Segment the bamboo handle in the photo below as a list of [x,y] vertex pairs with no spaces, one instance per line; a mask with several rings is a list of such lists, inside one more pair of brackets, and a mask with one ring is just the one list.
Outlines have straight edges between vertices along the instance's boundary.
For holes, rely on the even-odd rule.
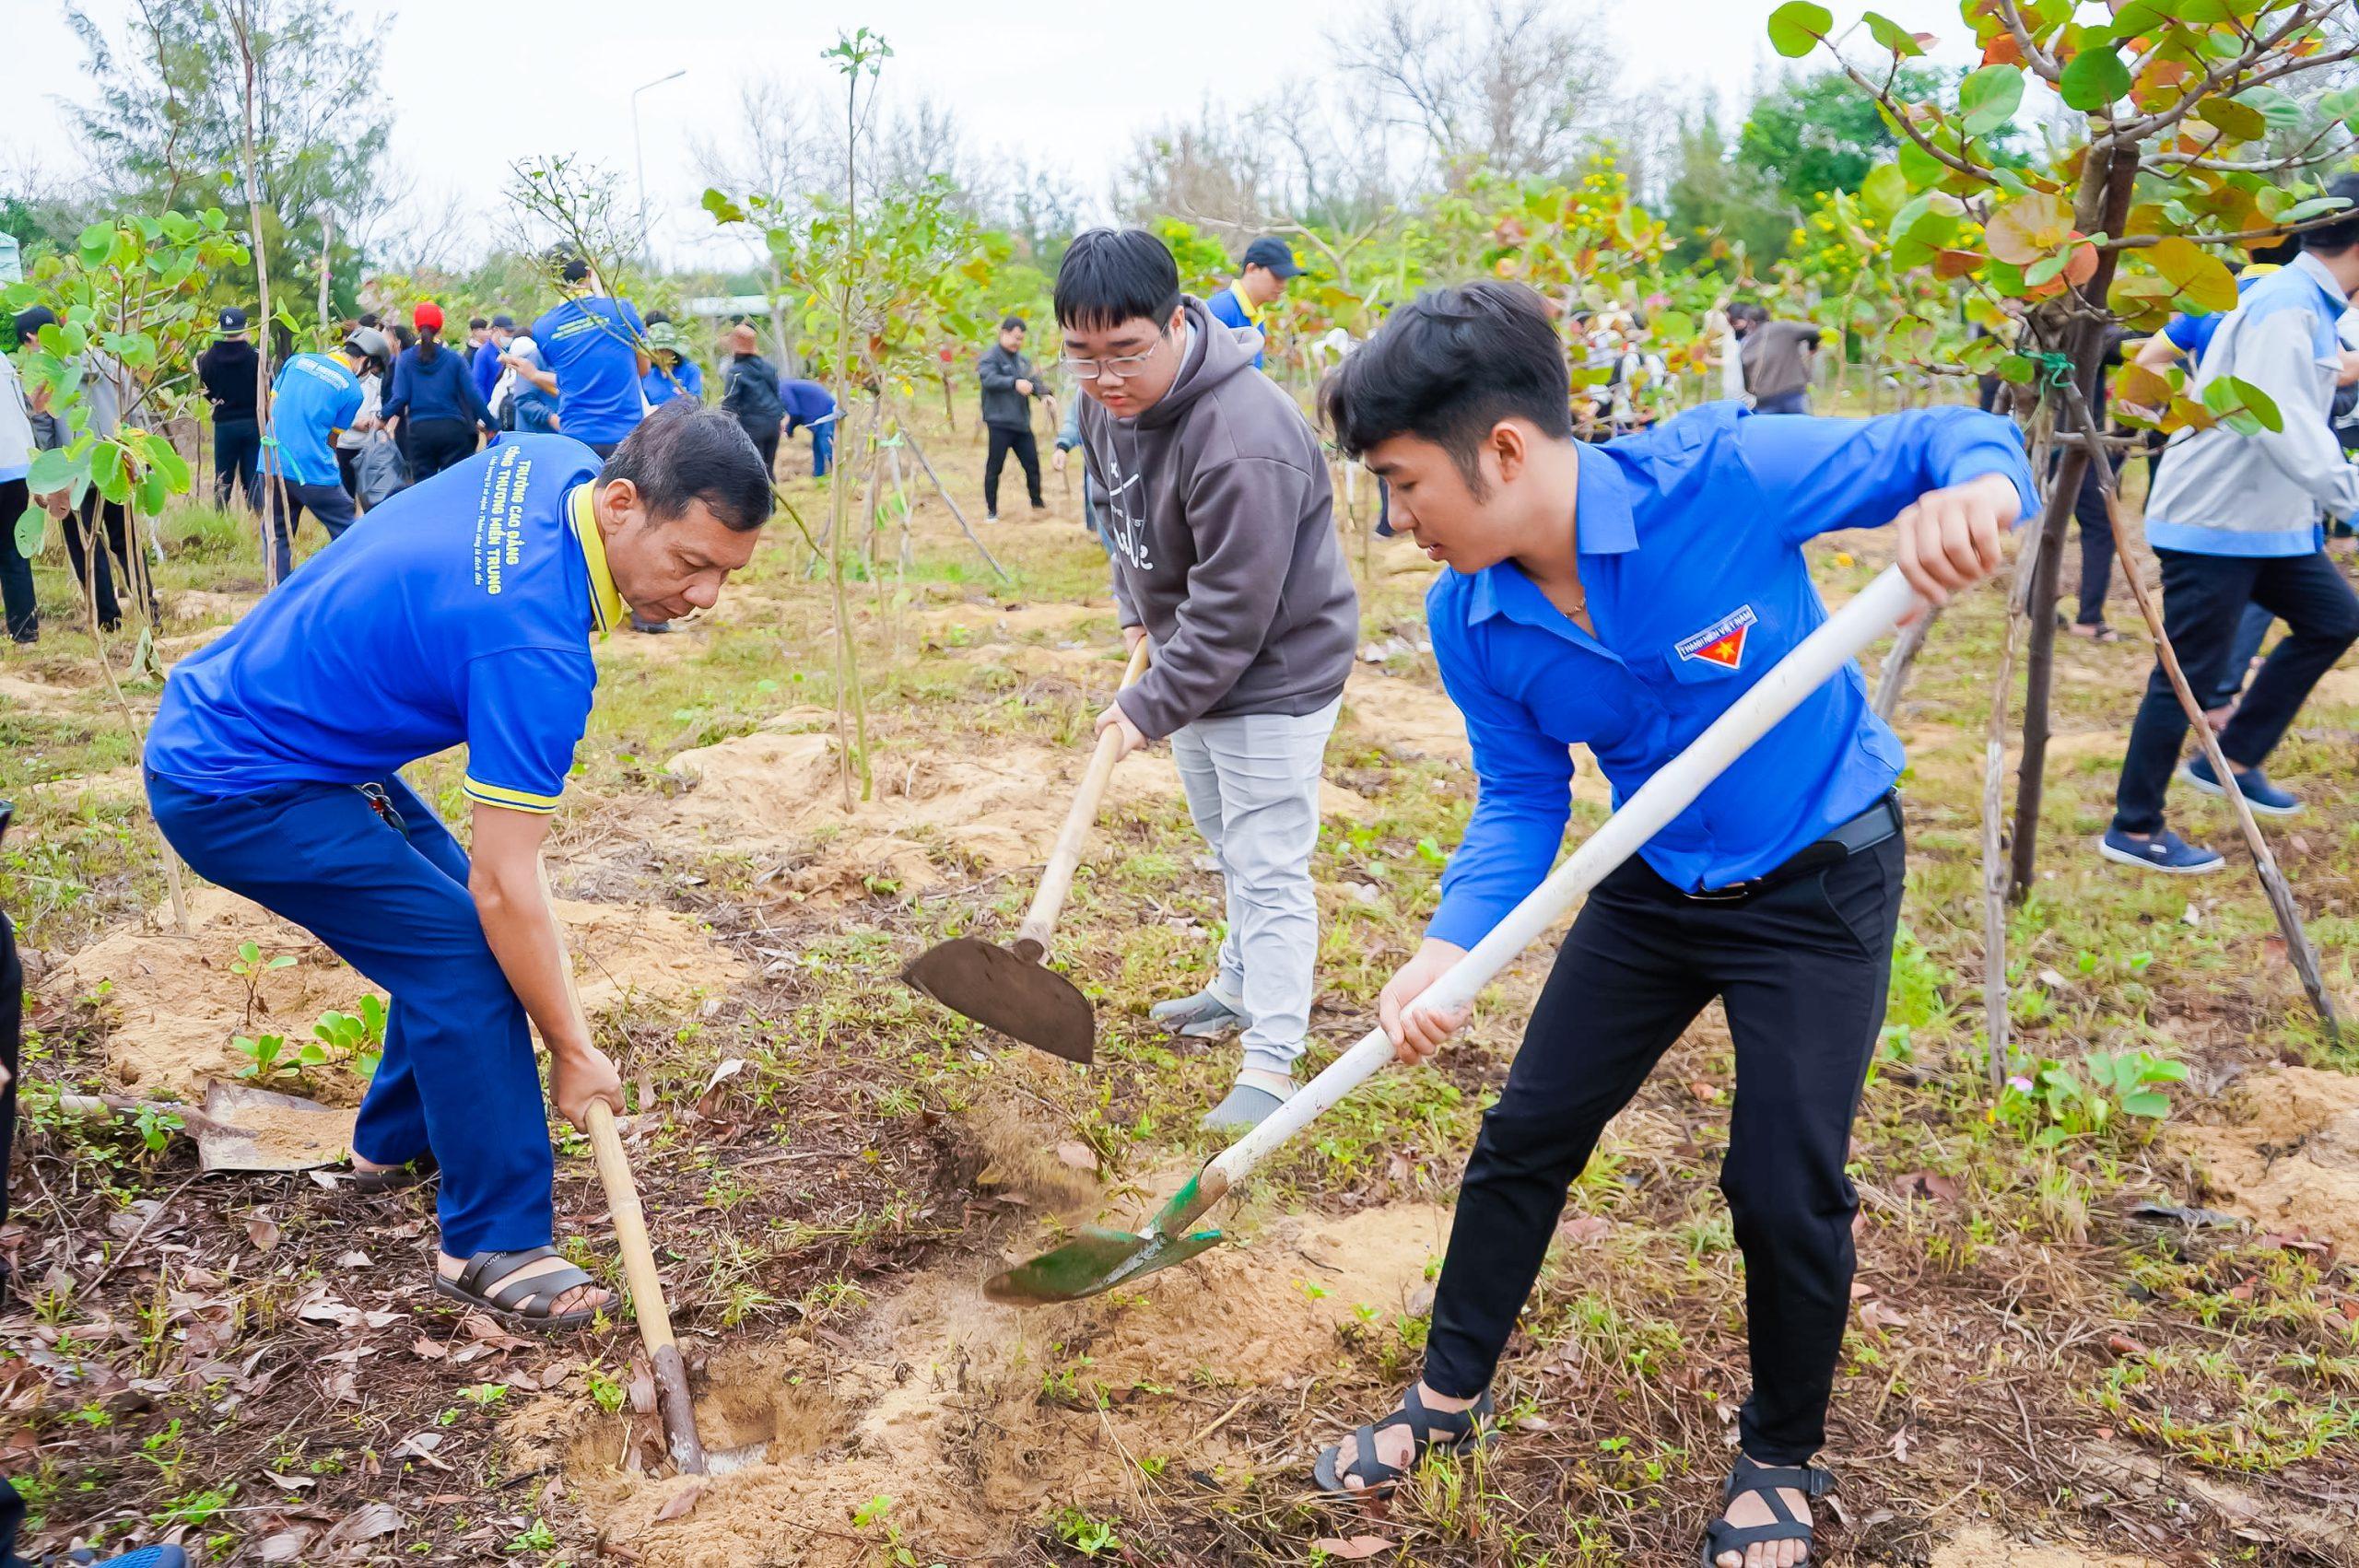
[[[591,1104],[587,1131],[608,1206],[641,1340],[648,1352],[662,1422],[675,1463],[683,1474],[705,1475],[709,1469],[698,1433],[684,1360],[677,1348],[636,1185],[611,1107],[602,1100]],[[558,925],[560,967],[569,1002],[578,1017],[583,1014]],[[556,926],[554,902],[544,860],[538,868],[542,894]]]
[[[1482,940],[1409,1005],[1421,1012],[1449,1012],[1470,1004],[1496,975],[1608,873],[1618,867],[1697,797],[1726,768],[1919,601],[1896,567],[1888,568],[1769,671],[1678,755],[1667,763]],[[1196,1181],[1198,1197],[1169,1223],[1183,1225],[1244,1178],[1258,1163],[1392,1059],[1394,1050],[1381,1027],[1367,1036],[1207,1166]]]
[[[1117,761],[1121,738],[1117,728],[1110,727],[1099,735],[1083,780],[1063,824],[1033,900],[1018,930],[1015,946],[1020,955],[1036,962],[1045,953],[1051,931],[1069,892],[1088,834]],[[1148,641],[1143,637],[1130,657],[1121,684],[1121,690],[1135,685],[1145,670],[1149,659]]]

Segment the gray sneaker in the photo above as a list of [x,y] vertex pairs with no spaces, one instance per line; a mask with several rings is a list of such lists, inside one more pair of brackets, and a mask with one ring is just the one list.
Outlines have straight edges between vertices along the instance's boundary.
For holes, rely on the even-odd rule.
[[1210,1040],[1222,1038],[1243,1030],[1249,1021],[1244,1014],[1208,989],[1188,997],[1157,1003],[1149,1008],[1149,1019],[1164,1026],[1170,1033],[1181,1038]]
[[1234,1084],[1222,1102],[1205,1114],[1199,1123],[1203,1131],[1234,1138],[1250,1131],[1286,1102],[1285,1098],[1259,1086],[1239,1081]]

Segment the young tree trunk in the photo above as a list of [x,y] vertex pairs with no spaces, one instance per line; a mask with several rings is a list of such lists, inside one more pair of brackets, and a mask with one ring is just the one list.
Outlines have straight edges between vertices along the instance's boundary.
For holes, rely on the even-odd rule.
[[[2341,1044],[2339,1014],[2323,979],[2319,956],[2307,933],[2297,905],[2248,804],[2233,784],[2234,773],[2176,654],[2165,629],[2162,608],[2146,583],[2131,548],[2108,466],[2099,463],[2099,477],[2110,528],[2125,579],[2154,639],[2159,661],[2216,777],[2231,785],[2223,791],[2234,813],[2294,966],[2331,1042]],[[2079,416],[2077,447],[2091,462],[2101,449],[2084,402],[2075,388],[2071,396]]]
[[1009,574],[993,556],[968,523],[962,510],[947,490],[914,437],[904,425],[902,435],[913,456],[950,510],[964,534],[997,577],[1003,581],[1012,580]]
[[253,323],[257,362],[257,418],[262,436],[258,464],[264,497],[261,522],[263,569],[266,586],[276,587],[274,511],[283,518],[280,474],[271,432],[270,377],[272,307],[268,265],[262,227],[261,194],[255,143],[256,63],[252,47],[251,0],[240,0],[231,20],[241,67],[241,158],[248,205],[250,244],[257,279],[257,315]]
[[[2055,609],[2063,539],[2082,478],[2091,460],[2089,442],[2075,440],[2058,462],[2041,522],[2040,567],[2024,608],[2029,618],[2022,757],[2018,776],[2009,887],[2011,898],[2026,896],[2036,875],[2039,817],[2043,795],[2056,630]],[[2103,373],[2109,316],[2105,304],[2115,274],[2118,252],[2104,252],[2094,275],[2077,292],[2085,308],[2073,320],[2068,350],[2072,367],[2071,407],[2087,419]],[[2139,159],[2135,145],[2110,150],[2106,169],[2090,170],[2080,205],[2084,231],[2120,234],[2126,221]]]
[[1914,622],[1901,629],[1883,664],[1872,708],[1878,718],[1891,724],[1913,665],[1941,612],[1937,609],[1929,609]]
[[320,254],[317,312],[321,340],[323,344],[330,340],[333,331],[330,321],[332,268],[332,252],[334,229],[334,217],[332,211],[323,211],[323,236]]

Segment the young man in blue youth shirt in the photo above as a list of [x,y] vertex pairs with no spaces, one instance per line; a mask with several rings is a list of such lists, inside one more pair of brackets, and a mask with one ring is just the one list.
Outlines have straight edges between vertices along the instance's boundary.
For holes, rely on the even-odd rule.
[[371,328],[358,328],[337,354],[303,353],[289,357],[274,382],[265,469],[275,476],[271,497],[274,581],[286,582],[292,570],[292,537],[307,508],[318,519],[333,544],[356,521],[352,497],[343,487],[331,439],[350,427],[363,405],[364,394],[356,371],[369,357],[392,352],[383,334]]
[[[147,797],[162,833],[197,872],[307,929],[393,998],[382,1056],[352,1138],[358,1186],[379,1191],[412,1179],[403,1167],[440,1163],[438,1292],[542,1329],[580,1328],[612,1299],[551,1246],[553,1162],[530,1027],[548,1047],[550,1099],[578,1127],[594,1100],[622,1110],[619,1081],[569,992],[563,948],[539,872],[542,843],[590,713],[596,677],[591,641],[630,612],[667,616],[711,606],[725,578],[748,561],[771,504],[769,478],[734,420],[684,403],[650,418],[606,461],[562,435],[519,435],[392,497],[217,642],[174,666],[145,752]],[[464,850],[397,769],[464,743],[472,813],[472,853]]]
[[[1933,603],[1996,569],[2005,532],[2036,500],[2019,435],[2004,419],[1954,407],[1861,421],[1758,415],[1726,403],[1602,447],[1573,439],[1566,357],[1536,293],[1486,281],[1427,295],[1400,311],[1332,376],[1322,396],[1340,446],[1389,483],[1391,521],[1448,568],[1427,596],[1431,636],[1446,688],[1465,715],[1479,781],[1478,802],[1422,948],[1382,991],[1380,1019],[1406,1061],[1425,1060],[1463,1020],[1424,1013],[1414,1000],[1549,872],[1567,825],[1573,743],[1588,744],[1625,801],[1825,618],[1802,546],[1827,530],[1892,522],[1903,571]],[[1721,1181],[1744,1257],[1755,1389],[1739,1420],[1743,1449],[1705,1548],[1714,1568],[1790,1568],[1807,1554],[1808,1501],[1828,1483],[1806,1465],[1819,1446],[1849,1300],[1856,1195],[1844,1172],[1852,1114],[1881,1026],[1905,858],[1893,787],[1903,755],[1852,667],[1808,698],[1590,896],[1565,943],[1466,1168],[1435,1305],[1423,1376],[1397,1413],[1320,1456],[1319,1480],[1339,1492],[1390,1485],[1428,1447],[1463,1445],[1490,1413],[1488,1387],[1575,1179],[1602,1128],[1708,1001],[1723,1000],[1736,1052],[1737,1087]]]

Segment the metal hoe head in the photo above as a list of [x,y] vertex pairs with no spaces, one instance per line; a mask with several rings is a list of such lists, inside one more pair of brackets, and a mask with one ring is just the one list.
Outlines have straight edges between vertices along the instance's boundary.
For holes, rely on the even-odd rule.
[[347,1156],[356,1117],[353,1110],[333,1108],[307,1099],[252,1088],[215,1082],[209,1086],[203,1106],[204,1120],[189,1125],[198,1143],[200,1167],[204,1172],[227,1171],[293,1172],[338,1163]]
[[1132,1233],[1088,1226],[1071,1241],[985,1281],[985,1297],[1003,1305],[1027,1305],[1083,1299],[1136,1281],[1151,1273],[1193,1258],[1223,1239],[1217,1228],[1191,1232],[1188,1226],[1217,1199],[1225,1186],[1205,1196],[1201,1176],[1191,1179],[1159,1210],[1144,1232]]
[[980,1024],[1067,1060],[1086,1064],[1094,1058],[1095,1019],[1091,1004],[1069,980],[1040,964],[1039,948],[1026,942],[1011,949],[974,937],[961,937],[937,944],[914,959],[902,973],[908,982],[944,1005]]
[[1139,1234],[1088,1226],[1070,1242],[987,1279],[982,1289],[987,1299],[1003,1305],[1025,1306],[1078,1300],[1104,1293],[1198,1256],[1223,1239],[1219,1230],[1206,1230],[1174,1238],[1153,1232]]

